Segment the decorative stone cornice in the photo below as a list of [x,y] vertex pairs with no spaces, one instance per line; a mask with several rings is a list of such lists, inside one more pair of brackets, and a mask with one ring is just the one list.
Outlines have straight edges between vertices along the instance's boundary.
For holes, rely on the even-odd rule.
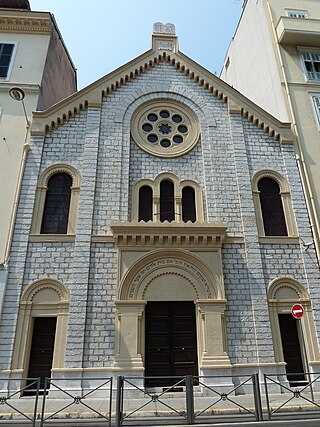
[[50,13],[42,12],[32,12],[28,11],[24,12],[15,10],[2,10],[0,18],[0,32],[29,33],[50,33],[51,29],[51,22]]
[[224,241],[227,228],[226,223],[219,222],[211,223],[201,223],[197,224],[189,222],[187,223],[171,223],[167,222],[159,223],[150,222],[146,223],[118,222],[111,223],[111,229],[115,238],[115,242],[118,247],[136,247],[138,246],[145,247],[211,247],[220,248]]
[[160,51],[153,48],[116,70],[43,112],[35,112],[31,131],[31,135],[44,135],[65,122],[67,120],[81,111],[91,106],[96,108],[100,106],[103,98],[151,68],[162,62],[168,63],[209,92],[218,99],[225,103],[229,101],[229,114],[240,114],[277,141],[287,144],[293,144],[294,138],[290,123],[283,123],[271,115],[213,74],[179,51],[169,50]]

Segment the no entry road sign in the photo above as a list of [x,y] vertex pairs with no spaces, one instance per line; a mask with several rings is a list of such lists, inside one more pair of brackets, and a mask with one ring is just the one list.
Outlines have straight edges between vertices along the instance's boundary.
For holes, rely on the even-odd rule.
[[291,312],[293,316],[297,319],[303,318],[302,317],[304,313],[304,310],[302,305],[300,304],[294,304],[292,307]]

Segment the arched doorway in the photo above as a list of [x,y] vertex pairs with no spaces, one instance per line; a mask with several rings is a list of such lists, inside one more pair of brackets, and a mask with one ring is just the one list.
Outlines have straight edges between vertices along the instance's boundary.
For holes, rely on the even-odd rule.
[[[165,377],[172,376],[197,375],[202,370],[230,364],[226,349],[224,314],[226,305],[222,278],[198,256],[185,250],[169,250],[159,249],[139,258],[126,273],[121,282],[116,303],[117,313],[117,330],[115,367],[124,371],[141,370],[145,375]],[[171,385],[158,379],[147,385]]]
[[13,357],[13,370],[22,370],[24,377],[40,377],[41,381],[40,385],[43,389],[45,377],[50,377],[52,368],[62,368],[64,364],[69,306],[69,292],[65,285],[61,282],[55,279],[46,278],[37,280],[27,286],[22,295],[20,303],[14,348]]
[[[280,363],[284,362],[288,381],[291,386],[297,386],[307,380],[306,373],[313,370],[311,364],[318,364],[319,357],[319,353],[314,322],[312,312],[311,301],[308,293],[304,286],[294,279],[289,277],[281,277],[270,283],[268,290],[268,300],[271,326],[275,357],[276,362]],[[304,308],[305,313],[301,320],[297,320],[292,316],[291,311],[292,306],[299,302]]]

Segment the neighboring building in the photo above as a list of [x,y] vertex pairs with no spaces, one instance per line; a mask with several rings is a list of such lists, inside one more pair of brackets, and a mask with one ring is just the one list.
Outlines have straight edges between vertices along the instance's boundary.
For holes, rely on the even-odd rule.
[[283,121],[290,121],[297,138],[296,157],[302,178],[310,216],[314,239],[319,259],[320,255],[320,110],[320,13],[319,0],[245,0],[242,15],[226,56],[221,78],[279,119]]
[[[1,311],[2,295],[6,280],[6,271],[10,256],[10,247],[20,186],[30,135],[28,124],[32,118],[32,111],[45,109],[76,91],[76,71],[64,44],[53,15],[46,12],[31,12],[28,0],[0,0],[0,181],[2,185],[0,195],[0,311]],[[8,91],[13,87],[17,87],[23,91],[25,95],[23,103],[11,98]]]
[[[157,23],[154,28],[151,49],[103,78],[43,112],[34,113],[30,142],[13,240],[11,261],[0,332],[0,358],[1,378],[50,375],[75,379],[72,388],[81,387],[82,379],[120,374],[163,377],[175,375],[225,375],[222,384],[232,384],[232,375],[260,372],[279,373],[279,380],[286,382],[284,371],[301,373],[289,378],[291,385],[304,378],[304,371],[317,371],[320,362],[318,340],[320,331],[319,274],[314,248],[305,249],[302,243],[312,239],[308,215],[294,153],[294,136],[288,123],[280,122],[231,87],[180,52],[173,25]],[[290,313],[293,302],[302,302],[306,312],[302,324],[309,366],[302,356],[297,325]],[[145,382],[148,387],[168,385],[172,380],[160,378]],[[214,378],[204,378],[207,383],[216,382]]]

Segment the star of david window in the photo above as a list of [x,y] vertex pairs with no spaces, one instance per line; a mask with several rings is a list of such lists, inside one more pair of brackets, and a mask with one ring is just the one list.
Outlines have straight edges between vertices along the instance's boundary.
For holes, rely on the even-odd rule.
[[139,147],[151,154],[161,157],[175,157],[183,155],[192,149],[199,139],[199,126],[197,117],[190,109],[183,104],[172,100],[159,100],[145,104],[136,111],[133,116],[131,129],[133,138]]

